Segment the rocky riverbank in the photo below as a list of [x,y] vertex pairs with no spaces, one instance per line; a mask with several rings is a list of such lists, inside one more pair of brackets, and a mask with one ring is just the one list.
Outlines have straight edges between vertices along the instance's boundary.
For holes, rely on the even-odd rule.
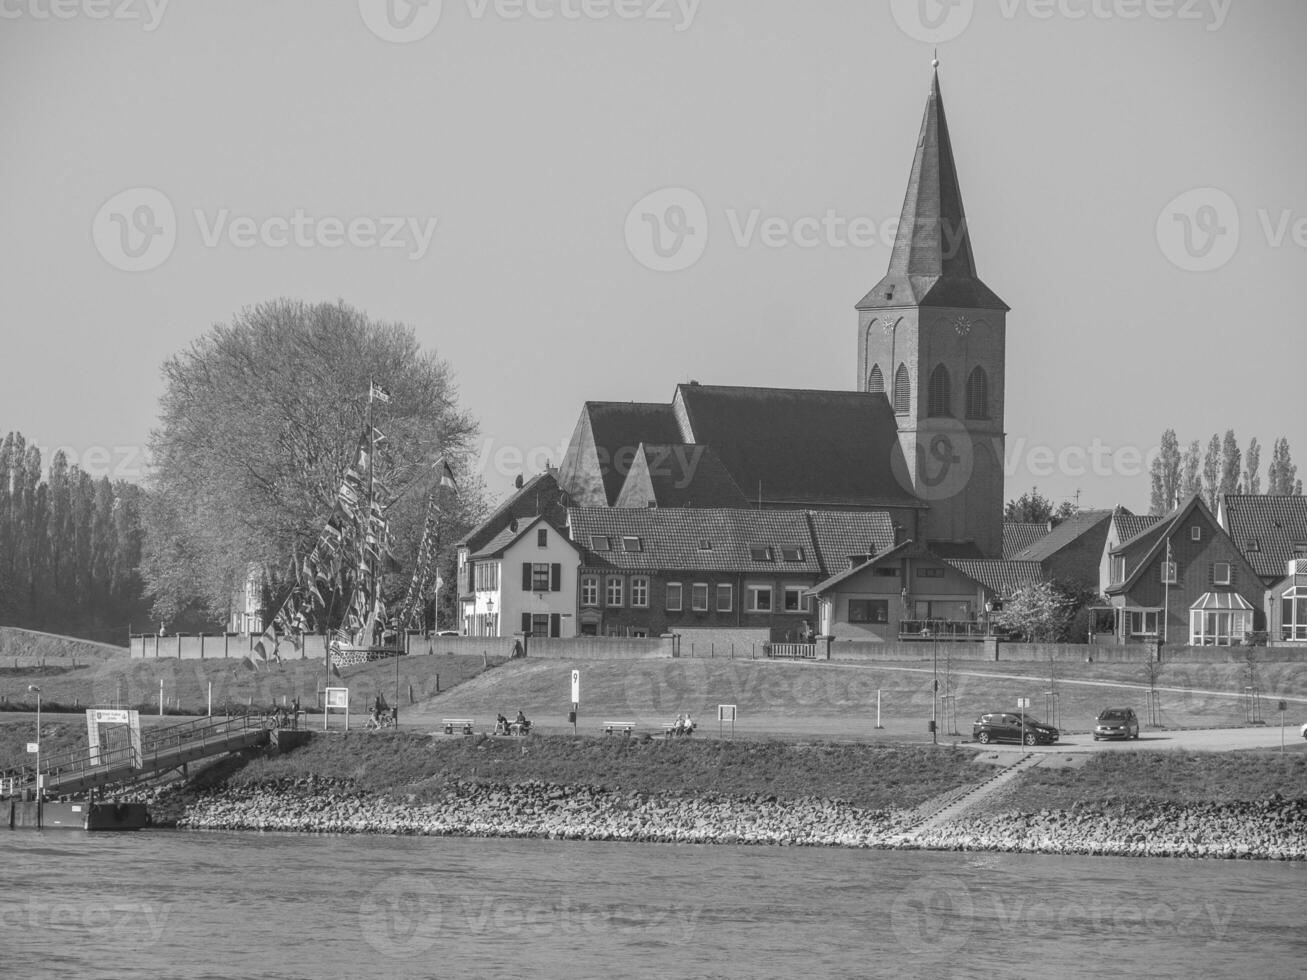
[[432,803],[363,792],[344,780],[298,779],[248,786],[162,792],[151,801],[156,823],[185,829],[436,836],[470,836],[665,843],[728,844],[995,851],[1058,854],[1288,860],[1307,860],[1307,800],[1276,798],[1262,802],[1193,805],[1143,804],[1112,808],[964,816],[940,828],[913,834],[920,811],[869,810],[833,800],[664,796],[533,782],[510,785],[458,782]]

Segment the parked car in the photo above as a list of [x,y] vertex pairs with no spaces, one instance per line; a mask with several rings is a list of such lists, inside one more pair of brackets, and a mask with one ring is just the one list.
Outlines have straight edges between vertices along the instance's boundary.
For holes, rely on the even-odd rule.
[[1139,724],[1134,710],[1128,707],[1104,708],[1097,716],[1093,731],[1094,740],[1105,738],[1139,739]]
[[993,712],[981,715],[973,724],[973,739],[983,744],[987,744],[992,741],[1024,741],[1028,745],[1057,743],[1060,733],[1055,727],[1041,723],[1030,715],[1024,715],[1008,712]]
[[1301,729],[1301,733],[1304,739],[1307,739],[1307,724],[1304,724]]

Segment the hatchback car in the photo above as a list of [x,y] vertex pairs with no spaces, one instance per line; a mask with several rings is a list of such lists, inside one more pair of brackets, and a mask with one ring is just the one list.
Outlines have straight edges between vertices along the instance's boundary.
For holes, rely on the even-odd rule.
[[1055,727],[1041,723],[1031,716],[1007,712],[994,712],[984,714],[973,723],[973,739],[985,745],[993,741],[1010,741],[1023,742],[1028,745],[1057,743],[1060,733]]
[[1097,715],[1093,731],[1094,740],[1108,738],[1139,739],[1139,726],[1137,717],[1133,709],[1127,707],[1106,708]]

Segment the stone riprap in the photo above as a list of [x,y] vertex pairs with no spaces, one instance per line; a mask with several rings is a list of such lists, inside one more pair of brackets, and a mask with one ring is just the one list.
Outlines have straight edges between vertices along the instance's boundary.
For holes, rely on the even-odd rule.
[[590,787],[524,783],[510,786],[470,782],[455,784],[434,802],[364,793],[342,780],[305,779],[203,790],[163,791],[150,800],[156,823],[187,829],[322,833],[535,838],[666,843],[733,844],[993,851],[1057,854],[1292,860],[1307,860],[1307,799],[1274,799],[1258,802],[1211,804],[1134,804],[1127,807],[1034,813],[1001,812],[962,817],[944,826],[912,835],[921,811],[868,810],[833,800],[655,796]]

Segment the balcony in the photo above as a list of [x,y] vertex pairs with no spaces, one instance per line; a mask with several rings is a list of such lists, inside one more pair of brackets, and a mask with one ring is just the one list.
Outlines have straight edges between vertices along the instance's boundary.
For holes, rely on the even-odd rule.
[[899,625],[898,637],[902,640],[920,640],[924,641],[937,639],[951,641],[983,641],[986,637],[998,635],[984,623],[967,621],[932,620],[902,620]]

